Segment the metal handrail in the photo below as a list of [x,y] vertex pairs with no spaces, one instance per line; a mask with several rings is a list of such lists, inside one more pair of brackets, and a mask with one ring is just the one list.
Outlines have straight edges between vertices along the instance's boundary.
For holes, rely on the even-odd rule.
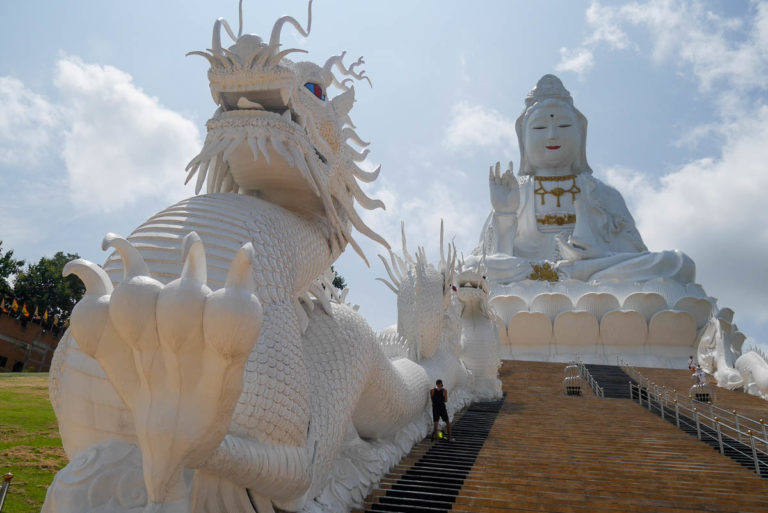
[[702,426],[712,429],[717,435],[719,450],[724,453],[723,436],[727,436],[736,441],[750,446],[751,453],[745,453],[737,447],[729,447],[735,451],[754,461],[756,474],[761,475],[760,463],[758,455],[768,456],[768,440],[765,421],[761,419],[757,420],[738,414],[736,410],[729,411],[706,402],[698,401],[690,396],[681,396],[674,389],[671,391],[665,387],[657,385],[649,380],[625,362],[619,359],[619,366],[638,383],[629,382],[630,398],[637,401],[642,407],[645,402],[650,412],[654,401],[662,417],[665,417],[666,408],[674,408],[676,426],[680,428],[680,414],[685,415],[695,421],[698,439],[702,439],[701,430]]
[[[757,420],[740,414],[734,409],[730,411],[714,405],[709,402],[705,403],[696,400],[688,394],[687,399],[692,408],[696,405],[706,405],[711,417],[717,416],[734,428],[734,432],[740,431],[744,427],[758,433],[762,434],[763,438],[768,438],[768,431],[765,420],[761,418]],[[619,358],[619,366],[638,383],[647,388],[661,389],[669,395],[669,391],[666,387],[658,385],[651,381],[630,365]],[[671,389],[674,396],[672,399],[679,399],[680,395],[677,394],[676,389]]]
[[3,476],[3,481],[0,487],[0,512],[2,511],[6,496],[10,487],[11,481],[14,477],[12,473],[9,472]]
[[596,397],[600,398],[604,398],[604,390],[593,377],[582,361],[579,359],[575,362],[578,367],[580,374],[590,387]]

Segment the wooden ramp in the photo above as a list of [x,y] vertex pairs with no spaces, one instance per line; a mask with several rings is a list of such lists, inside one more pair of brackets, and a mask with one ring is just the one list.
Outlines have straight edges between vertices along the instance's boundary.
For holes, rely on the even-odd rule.
[[457,423],[457,443],[421,443],[386,476],[358,511],[438,512],[443,511],[476,512],[516,512],[539,511],[571,513],[578,512],[768,512],[768,482],[628,399],[598,399],[593,396],[565,397],[560,392],[564,364],[506,361],[500,370],[506,396],[497,413],[474,420],[468,411]]

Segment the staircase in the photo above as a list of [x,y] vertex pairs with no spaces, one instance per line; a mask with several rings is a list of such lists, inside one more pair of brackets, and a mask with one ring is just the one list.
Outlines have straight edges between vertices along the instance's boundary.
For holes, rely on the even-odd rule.
[[[722,388],[716,388],[717,397],[716,404],[722,408],[729,410],[736,409],[739,413],[755,419],[762,418],[768,420],[768,402],[758,397],[749,395],[739,391],[733,391]],[[693,383],[690,370],[684,369],[667,369],[645,368],[635,368],[638,372],[653,382],[670,390],[675,389],[679,395],[687,396],[689,390]]]
[[[491,513],[543,511],[564,513],[755,512],[768,512],[768,482],[657,416],[628,400],[596,399],[589,390],[584,397],[569,397],[561,394],[564,364],[506,361],[500,371],[506,395],[493,423],[481,418],[474,420],[467,414],[457,422],[457,442],[464,438],[468,445],[423,442],[385,477],[358,511],[443,511]],[[390,490],[401,495],[410,502],[396,504],[387,497]],[[622,381],[625,398],[629,393],[628,378],[617,376],[617,395]],[[609,397],[608,378],[600,378],[590,369]],[[428,474],[438,477],[437,481],[423,481]],[[400,481],[406,476],[415,476],[408,482]],[[395,485],[409,487],[398,490]]]
[[476,458],[490,431],[496,416],[503,403],[503,401],[473,403],[452,426],[454,441],[443,440],[437,443],[425,440],[380,483],[380,489],[374,492],[367,503],[366,512],[376,512],[380,511],[418,513],[425,512],[450,511],[467,475],[475,463]]
[[591,364],[585,364],[585,366],[599,386],[603,387],[605,398],[630,398],[628,383],[633,380],[618,366]]
[[[701,423],[697,424],[694,418],[678,413],[676,417],[674,408],[665,407],[665,413],[664,418],[671,423],[675,424],[679,423],[679,428],[688,434],[696,437],[714,449],[719,451],[722,444],[722,454],[730,458],[751,471],[756,472],[756,464],[760,466],[760,476],[768,479],[768,456],[758,453],[753,455],[751,446],[722,433],[718,435],[717,431]],[[652,411],[660,413],[659,404],[654,405],[652,400]]]
[[[730,394],[721,394],[721,388],[716,393],[721,397],[716,408],[711,403],[691,402],[685,398],[685,393],[677,396],[682,404],[678,405],[656,387],[669,390],[673,388],[656,384],[653,393],[639,387],[633,390],[632,398],[652,412],[672,423],[688,434],[693,436],[764,478],[768,478],[768,455],[764,454],[767,448],[760,442],[754,442],[762,452],[754,451],[748,435],[736,432],[732,423],[721,417],[719,425],[712,421],[718,415],[730,416],[729,411],[737,411],[731,407],[734,402],[738,403],[742,412],[765,414],[768,408],[766,404],[753,404],[757,401],[765,402],[756,397],[724,390]],[[661,369],[644,369],[639,372],[651,370],[655,378],[685,386],[685,381],[690,381],[690,372],[677,377],[678,371],[665,371]],[[765,437],[765,429],[754,433],[758,437]],[[738,428],[745,433],[750,427],[743,424]],[[727,404],[730,398],[732,404]],[[692,409],[697,408],[698,413]]]

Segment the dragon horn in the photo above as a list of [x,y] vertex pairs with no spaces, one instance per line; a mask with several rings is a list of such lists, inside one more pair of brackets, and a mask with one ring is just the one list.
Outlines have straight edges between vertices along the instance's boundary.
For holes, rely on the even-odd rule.
[[269,43],[269,47],[273,54],[273,55],[277,54],[280,43],[280,37],[282,28],[285,23],[290,23],[302,36],[307,37],[311,31],[312,13],[311,8],[312,0],[309,0],[308,7],[308,21],[306,30],[302,28],[300,23],[294,18],[290,16],[283,16],[276,21],[273,27]]
[[220,34],[222,26],[233,41],[237,40],[227,21],[223,18],[219,18],[215,21],[214,25],[212,37],[212,53],[220,55],[223,54],[221,42],[221,36]]

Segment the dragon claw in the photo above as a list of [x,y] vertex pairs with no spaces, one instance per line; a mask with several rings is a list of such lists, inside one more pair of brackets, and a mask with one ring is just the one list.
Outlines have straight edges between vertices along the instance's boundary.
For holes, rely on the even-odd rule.
[[146,263],[136,247],[120,236],[108,234],[103,241],[103,248],[114,248],[123,259],[124,280],[114,289],[106,273],[98,265],[79,259],[65,265],[64,274],[76,274],[86,284],[86,294],[72,312],[71,330],[82,351],[97,360],[132,414],[142,455],[145,482],[150,502],[158,504],[184,500],[185,487],[180,485],[183,468],[198,465],[216,449],[225,435],[228,424],[221,419],[231,417],[242,388],[243,368],[260,332],[263,315],[261,305],[255,293],[252,263],[255,252],[250,242],[239,250],[232,261],[224,288],[212,292],[207,285],[207,268],[204,244],[197,233],[191,232],[182,241],[183,269],[179,278],[165,285],[151,277]]
[[106,273],[102,268],[92,262],[82,259],[78,259],[67,263],[64,267],[63,272],[64,277],[74,273],[85,284],[86,294],[73,310],[71,316],[71,329],[82,351],[89,356],[94,357],[100,337],[108,320],[108,307],[109,297],[113,290],[113,286]]
[[137,276],[149,276],[149,270],[142,256],[134,246],[124,238],[114,233],[108,233],[104,238],[102,242],[102,249],[106,251],[110,247],[114,248],[119,254],[123,261],[124,269],[124,279],[128,279]]

